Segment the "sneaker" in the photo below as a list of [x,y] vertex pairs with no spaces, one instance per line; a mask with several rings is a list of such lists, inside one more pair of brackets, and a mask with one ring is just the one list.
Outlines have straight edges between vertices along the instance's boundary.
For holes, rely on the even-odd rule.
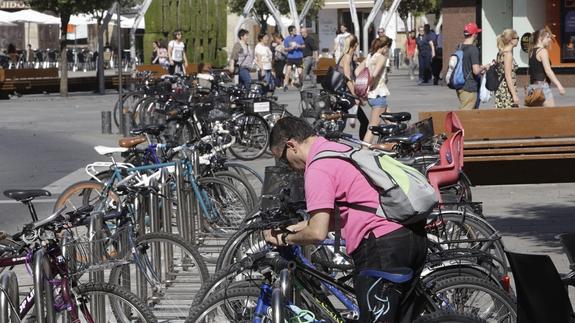
[[288,90],[288,86],[286,85],[284,85],[283,90],[285,92],[289,91]]

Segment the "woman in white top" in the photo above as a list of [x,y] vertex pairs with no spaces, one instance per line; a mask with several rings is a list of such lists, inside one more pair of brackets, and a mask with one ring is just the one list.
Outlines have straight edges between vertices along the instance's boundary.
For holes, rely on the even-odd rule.
[[255,62],[259,70],[258,75],[258,79],[267,83],[267,87],[263,89],[264,93],[261,94],[265,94],[269,91],[271,92],[275,89],[275,84],[272,73],[272,64],[273,56],[270,46],[269,48],[270,38],[267,34],[259,34],[258,37],[258,43],[255,48],[254,52],[255,54]]
[[[387,101],[387,97],[390,93],[387,87],[387,72],[386,65],[388,60],[389,48],[391,47],[392,41],[388,36],[381,36],[373,41],[371,45],[370,52],[366,59],[356,68],[355,73],[357,76],[366,65],[369,69],[372,80],[371,78],[371,87],[368,93],[368,102],[372,109],[369,123],[369,127],[378,125],[381,123],[380,114],[386,112],[388,108]],[[371,131],[367,131],[362,140],[369,143],[373,140],[373,135]]]
[[169,42],[168,47],[168,57],[170,64],[170,74],[180,73],[185,75],[188,64],[187,58],[185,50],[185,44],[182,40],[182,32],[177,30],[174,34],[175,39]]

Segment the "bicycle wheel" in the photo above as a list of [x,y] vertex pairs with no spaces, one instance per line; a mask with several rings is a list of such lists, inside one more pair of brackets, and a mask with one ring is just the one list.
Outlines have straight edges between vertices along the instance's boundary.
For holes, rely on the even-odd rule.
[[261,114],[264,119],[268,124],[269,128],[272,129],[276,122],[280,119],[287,116],[292,116],[292,114],[286,110],[286,108],[279,104],[275,102],[270,102],[270,112],[264,113]]
[[119,100],[115,102],[113,113],[113,120],[115,125],[120,129],[120,114],[132,114],[130,113],[139,101],[143,99],[143,93],[137,92],[133,92],[131,93],[127,93],[122,96],[122,105],[120,106]]
[[[91,322],[90,319],[97,319],[107,323],[112,317],[115,318],[115,322],[157,322],[156,318],[150,309],[135,295],[116,285],[100,282],[91,282],[77,286],[76,291],[76,295],[80,302],[79,311],[79,316],[84,316],[85,319],[78,322]],[[102,299],[104,303],[97,304],[102,309],[99,313],[90,312],[89,308],[94,308],[91,303],[97,299]],[[65,313],[61,316],[62,322],[68,322],[67,313]]]
[[204,177],[198,179],[202,201],[210,214],[205,214],[208,224],[212,230],[216,230],[220,233],[230,233],[236,230],[244,221],[250,211],[250,207],[244,199],[238,189],[228,182],[214,177]]
[[163,233],[151,233],[141,236],[136,244],[137,256],[133,263],[115,268],[110,272],[109,283],[124,287],[137,294],[150,308],[160,321],[167,322],[182,321],[187,317],[196,291],[209,279],[208,269],[195,246],[175,234]]
[[270,129],[266,120],[259,115],[255,114],[247,113],[234,118],[234,123],[237,128],[236,139],[235,143],[229,148],[230,152],[237,158],[241,160],[253,160],[258,158],[264,154],[269,144]]
[[172,118],[166,121],[166,129],[162,133],[163,140],[167,143],[174,145],[181,145],[190,142],[194,139],[199,138],[198,132],[196,130],[190,123],[183,119],[179,118]]
[[242,196],[247,203],[249,207],[250,212],[255,209],[259,207],[259,199],[255,192],[253,187],[246,177],[230,171],[217,171],[213,176],[217,178],[225,181],[229,183],[235,187],[242,195]]
[[[67,211],[76,210],[81,207],[91,205],[99,201],[102,196],[105,186],[104,184],[93,180],[89,180],[87,181],[82,181],[71,185],[62,192],[56,201],[53,210],[54,212],[65,206]],[[119,200],[118,196],[113,192],[109,191],[106,201],[108,205],[116,204]]]
[[463,277],[452,277],[437,281],[429,290],[437,305],[446,310],[472,315],[488,322],[517,322],[516,303],[502,289],[491,283],[483,279],[472,277]]
[[469,314],[462,313],[458,313],[442,311],[438,311],[432,313],[426,314],[420,317],[413,322],[416,323],[486,323],[486,321]]
[[[200,305],[194,308],[187,319],[185,323],[216,322],[220,323],[229,322],[252,322],[255,316],[257,306],[260,293],[260,289],[256,287],[248,287],[246,288],[233,288],[220,290],[210,296]],[[267,318],[267,310],[266,315]]]
[[262,231],[256,230],[239,230],[231,236],[221,250],[216,263],[216,271],[221,270],[243,259],[246,255],[253,254],[257,252],[265,250],[268,247],[264,239]]
[[246,178],[258,194],[259,195],[261,191],[263,184],[263,178],[258,172],[251,168],[245,165],[238,163],[231,162],[227,162],[223,165],[230,170]]

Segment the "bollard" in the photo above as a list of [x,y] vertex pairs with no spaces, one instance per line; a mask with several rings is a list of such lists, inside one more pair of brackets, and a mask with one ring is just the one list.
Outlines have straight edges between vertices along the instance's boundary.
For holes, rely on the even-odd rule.
[[125,137],[127,137],[132,129],[132,121],[131,114],[127,113],[125,114],[123,114],[123,125],[121,134]]
[[102,111],[101,114],[101,123],[102,134],[112,134],[112,129],[111,112],[109,111]]

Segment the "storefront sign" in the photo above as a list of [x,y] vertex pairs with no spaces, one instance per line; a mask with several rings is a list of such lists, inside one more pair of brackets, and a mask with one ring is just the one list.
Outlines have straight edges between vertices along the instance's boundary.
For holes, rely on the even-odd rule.
[[527,53],[529,49],[529,45],[531,38],[532,34],[530,33],[526,33],[522,35],[520,40],[521,48],[525,53]]
[[30,6],[28,5],[23,1],[19,1],[3,0],[4,1],[0,1],[0,9],[30,9]]

